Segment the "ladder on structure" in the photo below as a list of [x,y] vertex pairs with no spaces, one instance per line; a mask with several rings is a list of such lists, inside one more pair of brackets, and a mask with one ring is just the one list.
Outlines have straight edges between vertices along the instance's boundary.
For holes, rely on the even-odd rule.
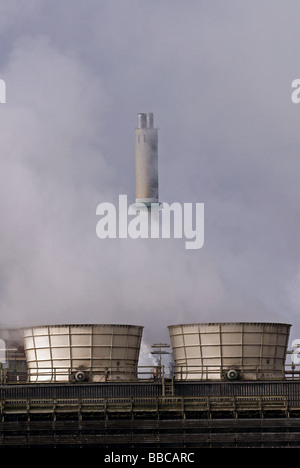
[[164,378],[163,381],[163,396],[166,397],[173,397],[174,395],[174,383],[172,378]]

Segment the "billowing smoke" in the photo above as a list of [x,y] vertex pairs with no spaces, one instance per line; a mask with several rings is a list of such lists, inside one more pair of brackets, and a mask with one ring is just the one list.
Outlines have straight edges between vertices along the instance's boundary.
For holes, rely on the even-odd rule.
[[[20,9],[21,1],[15,0],[3,14],[0,26],[3,53],[0,74],[7,86],[7,103],[0,106],[1,156],[0,191],[0,312],[2,325],[17,326],[51,323],[125,323],[143,325],[145,346],[168,339],[167,326],[176,323],[214,321],[279,321],[293,323],[295,335],[299,334],[299,195],[299,108],[290,101],[290,84],[298,72],[297,49],[293,33],[298,30],[294,2],[287,8],[278,2],[262,1],[250,6],[245,2],[230,1],[224,9],[222,1],[217,8],[197,2],[165,2],[153,3],[129,1],[100,2],[89,0],[83,4],[45,0],[28,2],[28,10]],[[134,133],[137,112],[153,111],[159,131],[159,174],[160,200],[168,203],[201,202],[205,203],[205,241],[202,249],[187,251],[181,239],[99,239],[96,235],[96,206],[102,202],[117,203],[119,194],[125,193],[134,203],[135,195],[134,162]],[[278,18],[286,19],[278,36]],[[274,22],[268,20],[272,3]],[[285,37],[284,45],[278,37]]]

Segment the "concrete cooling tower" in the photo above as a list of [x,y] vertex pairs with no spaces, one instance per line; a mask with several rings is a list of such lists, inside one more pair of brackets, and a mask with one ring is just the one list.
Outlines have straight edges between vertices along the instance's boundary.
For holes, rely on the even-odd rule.
[[210,379],[215,380],[224,379],[235,380],[284,379],[285,362],[290,329],[291,325],[279,323],[197,323],[191,324],[172,325],[168,327],[173,351],[175,367],[175,378],[181,380],[199,380]]
[[55,325],[24,328],[24,346],[30,382],[54,382],[87,381],[94,382],[131,380],[137,378],[137,370],[143,327],[133,325],[99,324],[92,325]]

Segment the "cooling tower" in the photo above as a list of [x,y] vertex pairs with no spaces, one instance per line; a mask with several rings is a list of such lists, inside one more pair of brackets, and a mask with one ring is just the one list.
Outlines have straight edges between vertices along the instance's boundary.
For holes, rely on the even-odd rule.
[[20,378],[19,373],[26,372],[26,365],[24,348],[23,339],[23,333],[22,328],[16,328],[0,327],[0,358],[1,368],[11,372],[10,377],[13,381],[12,377],[14,374],[16,380]]
[[136,181],[136,203],[150,204],[159,202],[158,179],[158,130],[153,127],[153,113],[140,113],[138,116],[138,123],[135,132],[135,159]]
[[24,329],[24,345],[30,382],[56,382],[87,381],[94,382],[131,380],[137,378],[137,368],[143,327],[131,325],[99,324],[92,325],[61,325],[39,326]]
[[284,369],[290,328],[290,324],[274,323],[199,323],[193,324],[172,325],[168,327],[173,351],[175,367],[175,378],[181,380],[226,379],[233,380],[240,379],[247,380],[270,379],[284,379]]

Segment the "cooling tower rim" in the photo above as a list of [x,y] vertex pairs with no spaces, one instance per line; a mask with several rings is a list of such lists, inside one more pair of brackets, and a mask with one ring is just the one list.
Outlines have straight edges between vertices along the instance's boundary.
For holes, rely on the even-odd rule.
[[85,323],[81,324],[65,323],[63,324],[52,324],[34,325],[30,325],[22,327],[20,328],[24,330],[27,329],[48,328],[56,328],[71,327],[78,328],[99,327],[128,328],[138,328],[142,329],[145,327],[140,325],[126,324],[119,324],[97,323]]
[[206,322],[186,323],[182,323],[170,325],[169,324],[168,328],[182,327],[197,326],[211,326],[226,325],[230,325],[234,326],[239,325],[251,325],[258,326],[262,325],[273,326],[283,326],[290,327],[293,325],[292,324],[280,322],[252,322],[246,321],[248,322]]

